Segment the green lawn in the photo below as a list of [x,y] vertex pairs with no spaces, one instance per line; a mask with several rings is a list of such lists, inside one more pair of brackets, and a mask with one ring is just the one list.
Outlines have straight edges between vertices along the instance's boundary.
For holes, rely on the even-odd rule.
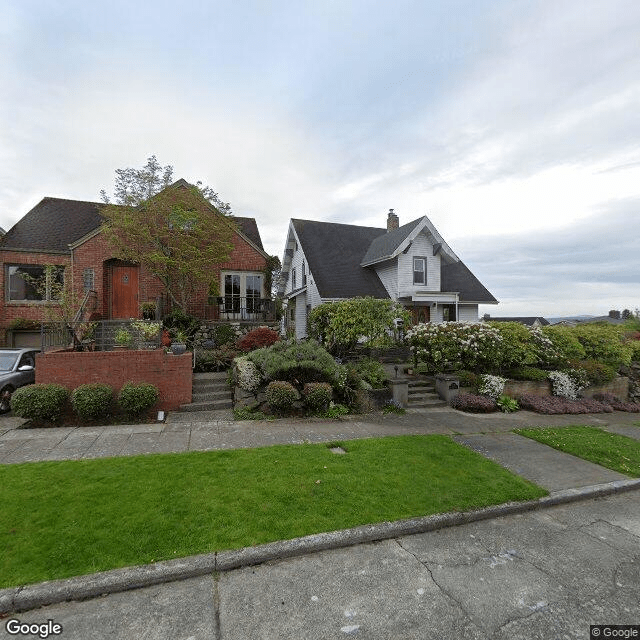
[[356,440],[340,444],[348,453],[336,456],[326,444],[273,446],[267,448],[157,455],[77,461],[30,463],[0,466],[0,588],[190,555],[247,546],[365,524],[537,498],[548,493],[446,437],[435,435]]
[[514,432],[568,453],[632,477],[640,477],[640,441],[625,436],[607,432],[599,428],[587,426],[571,426],[560,428],[543,428],[519,429]]

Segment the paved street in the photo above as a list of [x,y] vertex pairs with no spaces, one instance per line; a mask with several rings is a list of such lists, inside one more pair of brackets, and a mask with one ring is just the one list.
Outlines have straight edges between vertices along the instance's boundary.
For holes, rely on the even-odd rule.
[[[369,639],[518,639],[589,638],[589,624],[640,624],[640,491],[633,492],[371,544],[323,552],[199,578],[110,595],[88,601],[64,603],[15,615],[20,621],[42,623],[49,619],[62,625],[64,640],[115,639],[227,640],[364,638]],[[16,637],[4,632],[4,619],[0,638]]]

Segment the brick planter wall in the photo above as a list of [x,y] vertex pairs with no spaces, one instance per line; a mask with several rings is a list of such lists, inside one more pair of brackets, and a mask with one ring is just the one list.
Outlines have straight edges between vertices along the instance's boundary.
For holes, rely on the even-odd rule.
[[145,382],[153,384],[159,388],[159,409],[168,410],[175,410],[182,404],[190,404],[192,396],[192,354],[188,353],[178,356],[166,354],[162,349],[145,351],[141,350],[132,350],[105,352],[50,352],[36,355],[36,383],[58,383],[72,390],[85,383],[104,383],[110,385],[116,394],[126,381],[131,381],[136,383]]

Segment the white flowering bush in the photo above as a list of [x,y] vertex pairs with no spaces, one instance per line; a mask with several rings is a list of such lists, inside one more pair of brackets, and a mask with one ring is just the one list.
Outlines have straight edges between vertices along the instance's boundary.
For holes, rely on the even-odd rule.
[[552,383],[553,395],[568,399],[575,400],[579,397],[580,392],[584,386],[581,382],[577,380],[567,372],[555,371],[551,371],[548,376]]
[[236,374],[237,385],[244,390],[248,392],[255,392],[263,381],[259,370],[255,363],[243,356],[235,359],[234,363]]
[[506,379],[499,376],[485,374],[480,376],[481,382],[478,392],[482,395],[497,400],[502,395],[503,395]]
[[483,323],[444,322],[439,324],[423,323],[416,325],[407,332],[406,338],[418,361],[428,363],[434,371],[460,368],[493,370],[500,363],[502,338],[498,329]]

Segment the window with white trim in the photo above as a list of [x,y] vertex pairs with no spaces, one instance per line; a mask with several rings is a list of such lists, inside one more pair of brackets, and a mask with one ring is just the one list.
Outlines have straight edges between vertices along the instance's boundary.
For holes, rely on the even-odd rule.
[[11,302],[36,302],[59,301],[61,297],[64,284],[64,266],[40,265],[10,265],[5,265],[6,299]]

